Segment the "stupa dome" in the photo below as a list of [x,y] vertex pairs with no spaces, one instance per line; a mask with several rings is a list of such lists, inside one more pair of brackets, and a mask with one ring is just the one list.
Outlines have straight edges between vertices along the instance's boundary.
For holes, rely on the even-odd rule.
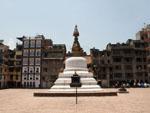
[[81,57],[71,57],[67,59],[66,58],[65,65],[65,70],[63,71],[87,71],[88,70],[87,67],[87,63],[85,58]]

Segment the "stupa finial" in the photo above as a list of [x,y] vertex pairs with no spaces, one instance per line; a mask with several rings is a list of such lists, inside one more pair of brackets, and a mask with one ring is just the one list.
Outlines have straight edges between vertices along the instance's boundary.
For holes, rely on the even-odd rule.
[[74,37],[78,37],[79,36],[79,32],[76,24],[74,30],[73,35]]

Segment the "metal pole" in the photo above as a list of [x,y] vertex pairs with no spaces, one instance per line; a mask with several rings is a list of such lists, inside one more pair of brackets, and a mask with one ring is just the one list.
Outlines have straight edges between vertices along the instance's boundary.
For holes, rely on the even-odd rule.
[[76,88],[76,105],[77,103],[77,86]]

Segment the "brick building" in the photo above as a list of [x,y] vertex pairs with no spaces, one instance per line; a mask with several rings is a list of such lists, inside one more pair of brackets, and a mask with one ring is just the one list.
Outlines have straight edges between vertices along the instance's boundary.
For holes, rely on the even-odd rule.
[[10,78],[9,75],[8,59],[9,51],[9,47],[8,46],[3,44],[3,40],[0,40],[0,88],[6,88],[7,86],[7,84]]
[[149,65],[147,61],[149,57],[149,52],[147,48],[148,48],[150,43],[147,40],[149,39],[142,38],[143,35],[137,35],[141,37],[141,38],[137,38],[137,40],[133,40],[129,39],[126,43],[119,44],[121,43],[113,44],[109,43],[104,51],[99,51],[99,50],[94,48],[90,50],[90,52],[92,60],[92,64],[93,70],[96,76],[95,77],[101,84],[104,87],[111,87],[117,84],[120,85],[123,83],[129,83],[130,85],[134,85],[134,83],[146,83],[150,82],[150,78],[148,70],[148,67]]

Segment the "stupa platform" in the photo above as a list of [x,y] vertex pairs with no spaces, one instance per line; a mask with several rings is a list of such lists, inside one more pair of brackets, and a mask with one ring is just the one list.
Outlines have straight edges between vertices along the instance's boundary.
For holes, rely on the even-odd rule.
[[[50,92],[35,92],[33,95],[33,96],[38,97],[71,97],[76,96],[76,89],[74,88],[70,88],[72,89],[64,89],[66,90],[62,89],[64,90],[58,89],[59,90],[55,89],[54,91]],[[91,89],[92,90],[88,89],[83,89],[85,90],[81,89],[77,89],[77,96],[117,96],[117,91],[113,91],[115,90],[111,91],[106,89],[105,90],[101,89],[99,90],[95,89],[97,90]]]

